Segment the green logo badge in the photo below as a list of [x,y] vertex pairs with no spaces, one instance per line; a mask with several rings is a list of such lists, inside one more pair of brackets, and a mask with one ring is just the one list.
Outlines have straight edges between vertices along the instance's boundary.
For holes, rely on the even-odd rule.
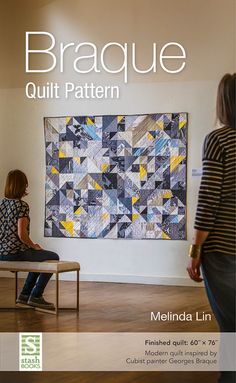
[[22,371],[42,371],[42,333],[20,333],[19,336],[19,370]]

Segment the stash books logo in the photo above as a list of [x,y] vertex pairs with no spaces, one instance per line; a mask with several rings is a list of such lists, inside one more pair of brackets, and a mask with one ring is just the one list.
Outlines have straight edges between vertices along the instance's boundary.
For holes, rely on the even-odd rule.
[[22,371],[42,371],[42,333],[20,333],[19,336],[19,370]]

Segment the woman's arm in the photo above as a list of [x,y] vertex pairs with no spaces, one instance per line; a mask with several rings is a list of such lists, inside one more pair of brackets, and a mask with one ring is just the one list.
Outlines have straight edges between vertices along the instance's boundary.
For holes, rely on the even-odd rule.
[[[199,246],[203,245],[209,234],[214,227],[216,213],[219,207],[221,198],[221,189],[223,181],[223,152],[218,141],[218,139],[214,132],[206,136],[203,149],[203,172],[199,191],[197,208],[194,228],[195,230],[192,244]],[[200,271],[201,259],[199,255],[197,258],[190,258],[187,268],[190,278],[197,282],[201,282]]]
[[196,229],[195,228],[194,233],[192,244],[201,245],[202,245],[208,236],[209,235],[209,231],[204,231]]
[[38,250],[42,249],[39,245],[32,242],[29,236],[27,228],[29,223],[28,217],[23,217],[18,219],[18,236],[21,242],[25,244],[31,248]]
[[[202,282],[203,279],[201,278],[200,273],[201,258],[190,258],[189,261],[187,268],[190,278],[196,282]],[[192,244],[197,245],[202,245],[208,236],[209,234],[209,232],[205,231],[200,231],[202,230],[195,229],[193,239]]]

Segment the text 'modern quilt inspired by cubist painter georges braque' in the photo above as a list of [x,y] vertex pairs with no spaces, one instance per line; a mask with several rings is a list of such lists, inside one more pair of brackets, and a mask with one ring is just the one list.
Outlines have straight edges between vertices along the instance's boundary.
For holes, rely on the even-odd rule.
[[131,115],[78,116],[45,118],[46,158],[46,187],[45,236],[54,237],[101,238],[120,239],[168,239],[177,240],[186,238],[186,179],[187,113],[157,113],[146,115]]

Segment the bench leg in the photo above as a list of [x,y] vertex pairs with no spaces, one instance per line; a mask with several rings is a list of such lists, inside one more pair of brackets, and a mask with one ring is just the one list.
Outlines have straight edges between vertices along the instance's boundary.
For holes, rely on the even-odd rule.
[[15,275],[15,304],[18,296],[18,273],[16,270]]
[[56,308],[55,306],[56,315],[58,314],[59,298],[59,275],[60,274],[56,273]]
[[78,312],[79,310],[79,270],[77,270],[77,301],[76,308]]

